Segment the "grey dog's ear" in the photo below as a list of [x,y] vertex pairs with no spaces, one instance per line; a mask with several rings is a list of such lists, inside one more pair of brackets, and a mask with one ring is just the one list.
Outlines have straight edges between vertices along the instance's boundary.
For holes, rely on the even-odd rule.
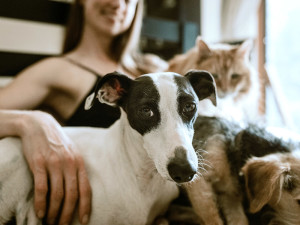
[[209,72],[205,71],[195,70],[191,70],[185,75],[189,80],[191,84],[199,99],[200,100],[202,100],[208,98],[215,106],[217,105],[216,94],[216,86],[215,81],[213,77]]
[[111,73],[107,74],[100,79],[99,79],[94,91],[91,95],[87,97],[84,108],[87,110],[91,108],[95,102],[96,98],[102,103],[104,103],[113,106],[119,106],[122,100],[126,94],[127,94],[133,80],[131,79],[127,76],[123,74],[116,72]]

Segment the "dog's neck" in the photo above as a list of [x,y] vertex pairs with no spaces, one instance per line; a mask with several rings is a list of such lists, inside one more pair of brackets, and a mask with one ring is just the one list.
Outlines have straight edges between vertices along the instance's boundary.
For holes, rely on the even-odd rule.
[[121,150],[128,163],[132,170],[133,179],[137,182],[137,185],[142,193],[144,193],[145,198],[146,204],[151,208],[148,216],[149,221],[153,220],[155,215],[159,212],[165,211],[168,203],[178,195],[178,189],[175,183],[167,180],[162,177],[158,172],[155,166],[153,160],[149,156],[145,148],[144,147],[142,135],[132,128],[129,123],[125,112],[121,109],[121,115],[119,123],[119,134],[121,139],[125,146],[120,146],[119,150]]
[[128,158],[128,162],[137,176],[142,176],[146,179],[151,178],[156,174],[160,176],[157,171],[153,162],[150,158],[145,148],[144,148],[142,135],[132,128],[129,123],[127,118],[127,114],[121,109],[120,126],[120,138],[124,140],[121,143],[125,146],[121,146],[122,150],[127,158]]

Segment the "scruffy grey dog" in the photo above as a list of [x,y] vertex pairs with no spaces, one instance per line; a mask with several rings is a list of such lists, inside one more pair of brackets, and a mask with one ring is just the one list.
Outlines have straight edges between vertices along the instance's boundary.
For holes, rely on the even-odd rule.
[[277,225],[300,225],[300,152],[295,144],[291,142],[285,142],[262,129],[254,125],[249,125],[245,130],[229,121],[223,119],[212,117],[199,117],[194,125],[195,131],[193,144],[202,163],[203,167],[199,169],[198,173],[199,177],[192,183],[185,185],[187,191],[193,207],[200,220],[200,225],[221,225],[225,224],[232,225],[260,224]]

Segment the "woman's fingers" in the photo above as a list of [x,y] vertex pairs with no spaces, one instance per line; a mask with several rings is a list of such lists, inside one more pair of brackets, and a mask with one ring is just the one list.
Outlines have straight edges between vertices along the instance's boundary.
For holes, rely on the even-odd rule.
[[91,205],[92,193],[86,170],[83,159],[81,157],[78,159],[79,167],[78,174],[79,202],[79,217],[81,224],[86,224],[88,223],[91,211]]
[[61,223],[69,223],[72,219],[79,197],[79,219],[84,225],[89,219],[91,208],[91,189],[82,157],[78,153],[76,147],[53,117],[48,114],[41,112],[33,112],[28,114],[25,120],[24,131],[21,136],[23,144],[23,149],[25,156],[34,175],[35,193],[35,206],[36,212],[39,218],[43,218],[47,214],[47,223],[52,224],[59,222]]
[[74,158],[74,156],[70,155],[66,158],[64,166],[64,176],[65,192],[65,196],[64,200],[60,217],[59,224],[69,224],[72,220],[73,214],[75,210],[76,204],[78,200],[78,186],[77,171],[77,167],[76,162]]
[[62,166],[59,157],[56,156],[58,155],[52,155],[49,160],[50,164],[51,163],[48,169],[50,182],[50,189],[51,187],[50,193],[50,197],[49,206],[47,214],[47,223],[51,225],[56,223],[60,210],[61,204],[63,202],[64,194],[64,184]]
[[46,201],[48,189],[47,174],[47,172],[43,160],[38,160],[35,164],[35,168],[31,169],[33,170],[34,178],[34,189],[35,187],[34,196],[34,203],[37,216],[41,219],[45,216],[46,210]]

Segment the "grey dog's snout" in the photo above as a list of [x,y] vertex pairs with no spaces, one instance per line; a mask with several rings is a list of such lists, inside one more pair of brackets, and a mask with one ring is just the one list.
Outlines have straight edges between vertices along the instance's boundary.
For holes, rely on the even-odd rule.
[[178,183],[182,183],[187,182],[192,180],[197,171],[197,168],[193,167],[189,161],[188,160],[186,154],[186,150],[181,147],[179,147],[175,149],[175,157],[170,160],[167,167],[169,173],[171,177],[174,181]]

